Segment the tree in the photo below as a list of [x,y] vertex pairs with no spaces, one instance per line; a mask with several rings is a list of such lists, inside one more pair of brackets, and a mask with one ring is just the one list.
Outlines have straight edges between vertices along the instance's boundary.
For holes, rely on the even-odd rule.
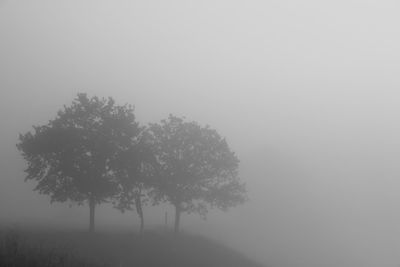
[[36,191],[50,196],[51,201],[64,202],[68,200],[80,204],[88,201],[89,207],[89,230],[94,232],[95,212],[96,205],[109,200],[117,192],[118,186],[115,176],[110,167],[110,163],[121,149],[129,145],[131,141],[139,132],[139,127],[135,120],[132,107],[128,105],[117,106],[112,98],[103,98],[93,97],[89,99],[86,94],[80,93],[70,106],[60,110],[54,120],[50,120],[48,124],[34,127],[34,131],[19,136],[17,147],[28,164],[26,180],[37,180]]
[[140,233],[143,233],[144,229],[144,221],[143,206],[149,201],[149,197],[148,193],[151,189],[153,180],[156,172],[157,162],[150,148],[146,132],[147,131],[143,127],[139,138],[133,140],[129,147],[124,150],[119,152],[112,165],[117,177],[119,188],[119,193],[115,196],[114,206],[123,212],[126,210],[132,210],[134,206],[140,219]]
[[231,151],[225,139],[220,136],[217,131],[207,126],[203,128],[195,122],[188,122],[181,118],[171,115],[167,120],[162,120],[160,124],[151,124],[149,131],[152,137],[153,149],[159,164],[157,181],[153,191],[157,200],[166,200],[175,207],[175,223],[174,230],[177,235],[179,228],[181,212],[195,212],[205,217],[209,206],[219,208],[223,210],[242,203],[246,200],[245,185],[239,181],[238,168],[239,161],[235,154]]

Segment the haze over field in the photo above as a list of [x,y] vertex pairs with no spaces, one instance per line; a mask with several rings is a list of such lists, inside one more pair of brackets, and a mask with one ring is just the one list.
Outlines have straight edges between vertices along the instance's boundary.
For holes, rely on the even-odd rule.
[[[228,213],[210,212],[206,222],[195,216],[182,216],[182,229],[201,233],[223,241],[253,258],[271,266],[299,267],[318,266],[335,267],[396,266],[400,263],[400,141],[399,106],[400,32],[399,4],[395,1],[293,1],[125,1],[46,1],[0,0],[0,223],[16,222],[22,225],[37,223],[79,227],[87,227],[87,207],[68,207],[68,203],[49,204],[49,198],[32,191],[34,183],[24,183],[25,163],[15,147],[19,135],[52,119],[63,105],[69,105],[78,92],[105,97],[112,96],[120,105],[127,102],[134,105],[137,118],[141,123],[157,122],[172,113],[214,128],[224,136],[241,161],[240,169],[242,178],[247,184],[250,200],[243,206],[231,209]],[[99,228],[130,227],[138,223],[137,215],[129,213],[123,215],[106,205],[95,214]],[[150,225],[162,224],[167,207],[148,208],[143,211]]]

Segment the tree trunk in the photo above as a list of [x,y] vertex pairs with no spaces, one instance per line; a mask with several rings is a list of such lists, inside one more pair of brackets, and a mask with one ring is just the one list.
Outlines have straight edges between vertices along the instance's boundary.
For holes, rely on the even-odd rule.
[[166,210],[165,215],[165,220],[164,224],[165,226],[165,230],[168,230],[168,214]]
[[180,205],[178,204],[176,205],[175,206],[175,217],[174,234],[177,235],[178,235],[179,231],[180,219],[181,212]]
[[142,234],[144,230],[144,219],[142,206],[141,197],[140,195],[138,196],[137,196],[135,201],[136,207],[137,212],[140,218],[140,234]]
[[142,213],[140,216],[140,234],[143,234],[144,230],[144,218]]
[[96,206],[95,200],[93,196],[92,195],[89,199],[89,207],[90,211],[89,222],[89,232],[94,232],[95,228],[95,204]]

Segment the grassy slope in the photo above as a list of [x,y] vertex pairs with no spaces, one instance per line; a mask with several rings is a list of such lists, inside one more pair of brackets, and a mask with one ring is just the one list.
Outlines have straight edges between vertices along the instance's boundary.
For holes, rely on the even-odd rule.
[[7,263],[10,267],[43,266],[63,266],[67,267],[88,266],[114,266],[119,267],[140,266],[191,267],[203,266],[234,267],[260,267],[262,266],[251,261],[242,255],[222,245],[202,237],[183,234],[176,238],[170,234],[151,232],[146,233],[142,236],[130,233],[97,233],[92,235],[82,232],[63,232],[50,230],[46,231],[36,231],[26,232],[9,232],[1,236],[0,257],[0,265]]

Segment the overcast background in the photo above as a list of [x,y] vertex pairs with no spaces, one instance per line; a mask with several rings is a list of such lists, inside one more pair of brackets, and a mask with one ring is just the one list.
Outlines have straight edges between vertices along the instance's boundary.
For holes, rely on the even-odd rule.
[[[203,233],[223,241],[261,262],[278,267],[335,267],[398,266],[400,262],[400,131],[399,117],[400,53],[400,5],[397,1],[341,0],[334,1],[292,0],[236,1],[232,0],[194,1],[88,1],[38,1],[0,0],[0,222],[43,223],[87,226],[88,208],[68,207],[67,203],[49,205],[49,199],[32,191],[34,184],[23,182],[25,164],[15,148],[19,134],[31,130],[32,125],[45,124],[64,104],[69,105],[78,92],[86,92],[91,96],[113,96],[120,105],[127,102],[135,105],[137,118],[142,123],[159,121],[171,113],[212,126],[224,135],[241,160],[241,175],[248,185],[250,201],[242,207],[233,209],[227,213],[212,212],[206,222],[197,217],[183,216],[182,228]],[[96,214],[98,226],[135,224],[139,220],[133,215],[122,215],[105,207]],[[146,211],[152,224],[162,223],[164,214]]]

